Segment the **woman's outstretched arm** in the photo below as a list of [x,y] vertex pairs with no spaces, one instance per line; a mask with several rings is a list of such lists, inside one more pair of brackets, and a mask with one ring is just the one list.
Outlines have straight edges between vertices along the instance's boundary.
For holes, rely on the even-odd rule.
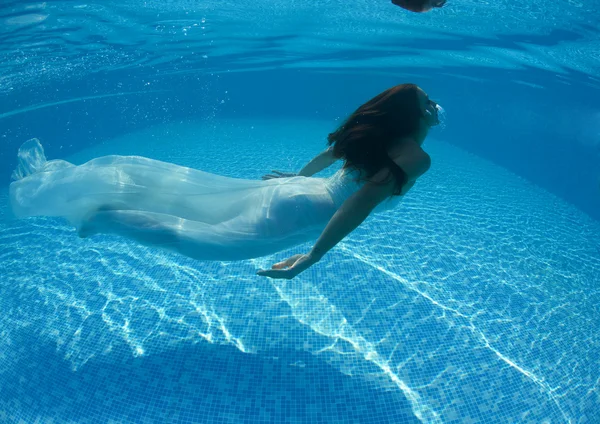
[[317,262],[332,248],[362,223],[379,203],[393,194],[395,187],[394,180],[384,184],[372,182],[368,182],[346,200],[333,216],[310,252],[303,255],[295,255],[285,261],[275,264],[271,270],[260,270],[258,275],[274,278],[291,279]]
[[288,173],[272,170],[272,174],[268,174],[262,177],[263,180],[286,177],[297,176],[311,176],[321,171],[330,166],[338,160],[334,157],[332,148],[328,148],[313,158],[297,173]]
[[[378,204],[394,194],[397,182],[393,180],[384,182],[389,170],[383,169],[372,178],[372,182],[367,182],[356,192],[345,201],[332,217],[311,251],[307,254],[295,255],[282,262],[273,265],[272,270],[262,270],[257,273],[266,277],[291,279],[317,262],[332,248],[361,224]],[[389,150],[390,157],[405,173],[407,178],[400,190],[403,196],[414,185],[415,181],[429,169],[431,161],[430,157],[418,144],[410,139]]]

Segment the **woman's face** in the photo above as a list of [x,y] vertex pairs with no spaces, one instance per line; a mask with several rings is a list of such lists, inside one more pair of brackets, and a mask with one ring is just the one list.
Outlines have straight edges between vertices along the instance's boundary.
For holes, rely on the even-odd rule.
[[422,114],[424,118],[424,124],[429,128],[438,125],[440,122],[438,112],[439,107],[436,102],[430,99],[428,95],[420,88],[418,91],[419,102]]

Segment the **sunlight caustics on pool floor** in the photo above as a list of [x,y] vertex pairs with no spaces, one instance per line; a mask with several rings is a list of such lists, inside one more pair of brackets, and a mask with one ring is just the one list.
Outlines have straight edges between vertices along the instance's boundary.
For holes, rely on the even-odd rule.
[[[568,204],[507,171],[445,143],[442,132],[424,145],[434,163],[396,210],[373,216],[315,266],[292,281],[272,281],[255,276],[256,271],[293,252],[306,251],[307,245],[273,256],[245,262],[197,262],[108,235],[82,239],[63,221],[47,218],[11,220],[4,213],[0,228],[0,297],[4,313],[0,317],[0,333],[5,341],[0,357],[0,418],[28,422],[165,422],[166,417],[184,422],[434,422],[447,423],[482,422],[595,422],[600,399],[598,373],[600,278],[599,225]],[[105,154],[136,154],[235,177],[256,179],[272,169],[296,170],[322,147],[332,122],[218,120],[158,127],[99,145],[68,159],[77,163]]]

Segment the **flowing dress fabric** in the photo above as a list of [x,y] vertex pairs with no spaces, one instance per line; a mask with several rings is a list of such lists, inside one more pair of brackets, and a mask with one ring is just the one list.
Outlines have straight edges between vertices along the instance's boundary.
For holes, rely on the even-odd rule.
[[[271,254],[317,238],[333,215],[345,200],[360,187],[352,172],[341,170],[329,178],[295,177],[274,179],[265,181],[230,178],[139,156],[106,156],[97,158],[78,166],[62,160],[47,161],[42,146],[36,138],[23,143],[19,151],[19,163],[10,186],[10,199],[13,212],[17,217],[42,216],[63,217],[76,227],[82,236],[98,233],[109,233],[121,235],[147,245],[164,247],[194,258],[204,260],[242,260]],[[378,210],[390,209],[398,202],[393,199],[378,206]]]

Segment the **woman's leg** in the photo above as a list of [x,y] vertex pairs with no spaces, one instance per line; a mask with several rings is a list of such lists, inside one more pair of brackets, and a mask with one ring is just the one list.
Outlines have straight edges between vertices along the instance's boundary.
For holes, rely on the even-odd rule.
[[266,240],[261,238],[251,221],[242,216],[226,222],[212,225],[200,222],[187,220],[170,215],[134,210],[120,210],[104,208],[88,216],[82,223],[78,229],[79,237],[86,237],[100,233],[119,235],[136,241],[144,245],[163,248],[199,260],[221,260],[225,261],[249,259],[276,252],[279,248]]

